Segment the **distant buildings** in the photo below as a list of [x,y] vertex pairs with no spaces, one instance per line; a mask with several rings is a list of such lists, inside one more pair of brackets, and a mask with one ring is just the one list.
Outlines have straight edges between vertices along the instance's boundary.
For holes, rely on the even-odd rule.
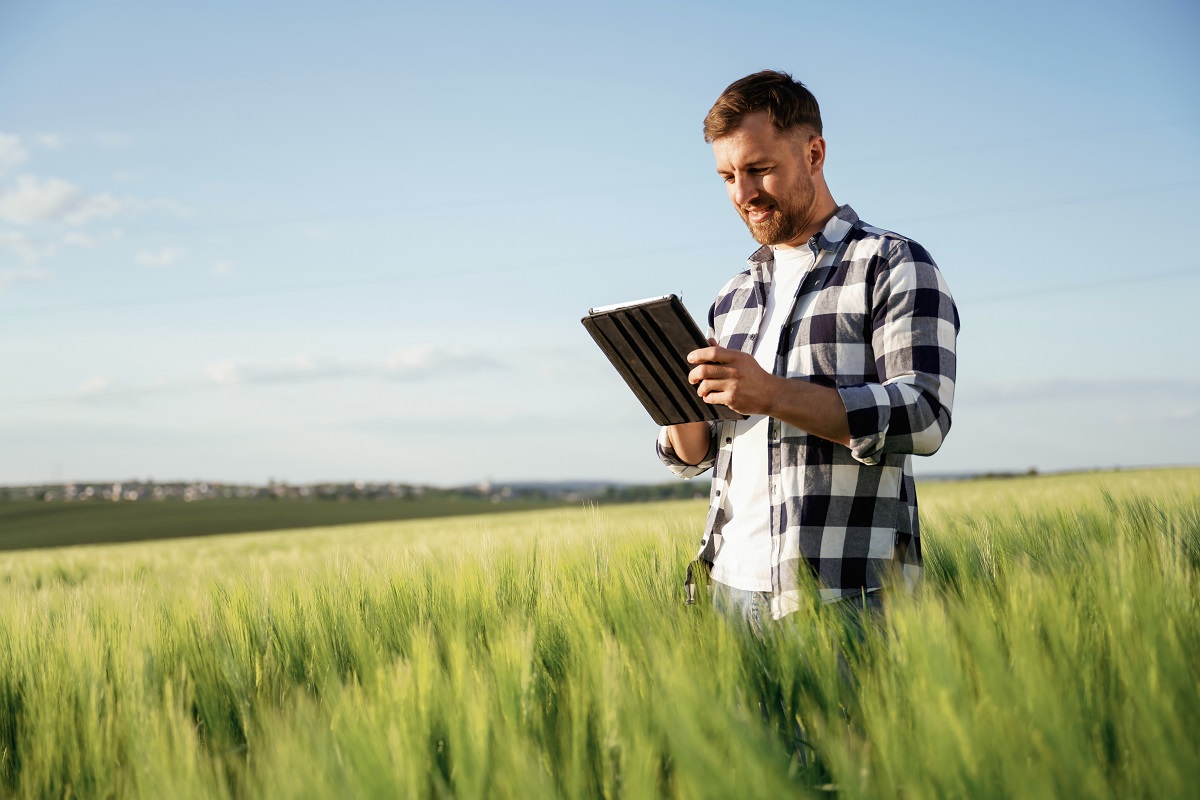
[[0,502],[34,501],[51,502],[198,502],[212,500],[256,500],[306,502],[335,502],[436,499],[482,499],[497,503],[513,500],[544,500],[571,503],[590,501],[617,502],[679,498],[706,497],[708,488],[703,482],[676,482],[652,486],[634,486],[595,482],[534,482],[499,484],[486,480],[472,486],[443,488],[392,482],[332,482],[298,485],[271,480],[265,485],[238,484],[204,481],[157,482],[152,480],[103,481],[21,486],[0,486]]

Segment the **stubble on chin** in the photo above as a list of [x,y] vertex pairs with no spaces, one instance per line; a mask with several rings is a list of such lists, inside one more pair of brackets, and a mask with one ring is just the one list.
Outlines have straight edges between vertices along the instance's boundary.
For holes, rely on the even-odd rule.
[[815,205],[815,186],[810,182],[797,184],[790,193],[772,196],[765,193],[760,199],[773,205],[773,211],[767,219],[760,223],[752,223],[746,210],[739,206],[735,206],[753,237],[759,244],[770,246],[788,243],[798,238],[808,227],[814,215]]
[[771,246],[786,243],[797,236],[803,225],[777,208],[767,221],[760,223],[752,223],[749,219],[747,213],[739,209],[742,218],[752,236],[760,245]]

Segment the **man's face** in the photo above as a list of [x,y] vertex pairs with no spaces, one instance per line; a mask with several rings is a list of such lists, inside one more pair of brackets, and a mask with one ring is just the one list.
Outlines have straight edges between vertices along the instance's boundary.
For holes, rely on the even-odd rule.
[[813,178],[811,136],[803,130],[781,133],[770,123],[765,112],[757,112],[747,116],[732,133],[712,142],[718,174],[724,179],[730,198],[756,241],[765,245],[785,244],[796,246],[807,240],[806,231],[813,226],[815,212],[815,188]]

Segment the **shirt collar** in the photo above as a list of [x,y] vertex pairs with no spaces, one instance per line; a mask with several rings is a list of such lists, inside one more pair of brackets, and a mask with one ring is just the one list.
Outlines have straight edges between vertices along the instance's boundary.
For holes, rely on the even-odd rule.
[[[810,240],[810,245],[814,240],[820,250],[836,250],[850,232],[859,222],[859,217],[850,205],[846,204],[839,207],[835,213],[820,232]],[[749,266],[754,267],[774,260],[772,247],[764,245],[752,254],[748,260]]]

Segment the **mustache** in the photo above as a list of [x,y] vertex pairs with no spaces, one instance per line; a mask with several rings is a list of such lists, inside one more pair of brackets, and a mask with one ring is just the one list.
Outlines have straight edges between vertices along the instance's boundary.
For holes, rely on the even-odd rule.
[[752,211],[761,210],[771,207],[779,208],[779,205],[773,198],[769,200],[757,200],[753,203],[738,206],[739,210],[744,213],[748,213]]

